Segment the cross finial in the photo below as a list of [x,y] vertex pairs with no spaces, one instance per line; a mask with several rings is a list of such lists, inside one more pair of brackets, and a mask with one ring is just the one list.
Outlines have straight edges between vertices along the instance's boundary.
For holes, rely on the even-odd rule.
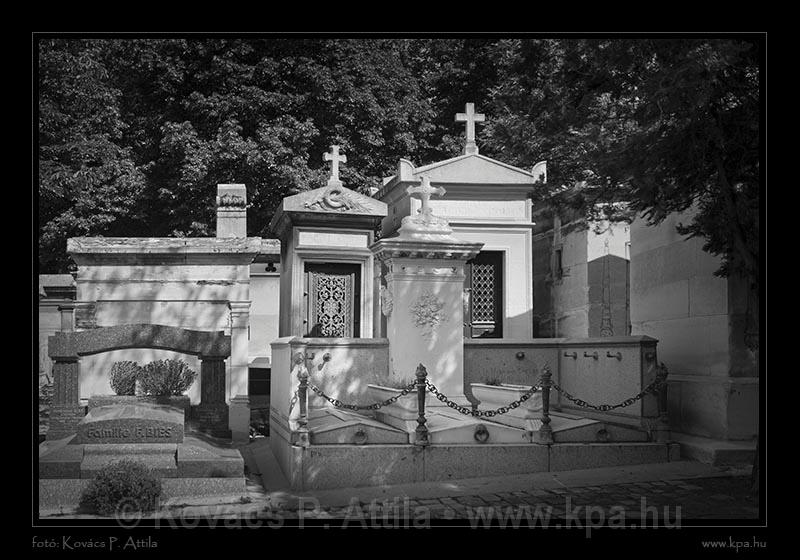
[[478,154],[478,148],[475,139],[475,122],[485,122],[485,114],[475,113],[474,103],[467,103],[465,109],[466,113],[457,113],[455,120],[457,122],[466,122],[466,144],[464,148],[464,154]]
[[431,186],[429,177],[423,176],[421,179],[421,185],[415,187],[409,186],[406,190],[410,196],[419,195],[418,197],[421,201],[421,208],[418,212],[423,215],[429,215],[433,213],[429,206],[429,201],[432,194],[437,194],[442,197],[447,191],[442,187],[437,187],[435,188]]
[[339,155],[339,145],[331,145],[331,153],[323,153],[323,161],[331,161],[331,175],[328,181],[329,186],[330,184],[342,185],[339,177],[339,163],[346,163],[347,159],[345,155]]

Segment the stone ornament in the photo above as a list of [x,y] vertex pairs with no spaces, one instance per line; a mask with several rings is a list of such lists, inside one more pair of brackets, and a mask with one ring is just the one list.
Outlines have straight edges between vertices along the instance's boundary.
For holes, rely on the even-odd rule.
[[380,287],[380,292],[381,310],[384,316],[388,317],[391,315],[393,308],[393,295],[391,290],[388,286],[382,285]]
[[347,156],[339,153],[339,145],[331,145],[331,153],[323,153],[323,162],[331,161],[331,175],[328,181],[328,186],[335,185],[342,185],[339,176],[339,163],[347,163]]
[[434,215],[429,203],[431,195],[443,196],[446,192],[444,188],[431,186],[429,177],[422,176],[420,186],[409,186],[406,190],[409,196],[420,199],[421,207],[417,214],[404,217],[401,222],[401,226],[398,233],[400,238],[426,240],[454,241],[448,221],[443,217]]
[[411,307],[411,312],[413,319],[415,325],[421,329],[423,337],[428,339],[432,338],[439,326],[447,321],[448,319],[444,310],[444,302],[429,291],[427,291],[419,296]]
[[218,206],[221,208],[245,208],[246,205],[244,197],[238,195],[228,194],[222,194],[219,198]]
[[349,195],[341,185],[329,185],[326,189],[316,196],[313,200],[305,202],[304,206],[311,209],[315,207],[320,210],[325,211],[339,212],[356,211],[365,211],[365,208]]
[[456,113],[455,122],[466,122],[466,142],[463,152],[465,155],[470,154],[478,154],[479,150],[476,141],[475,126],[476,122],[485,122],[485,115],[480,113],[475,113],[474,103],[466,103],[465,109],[465,113]]

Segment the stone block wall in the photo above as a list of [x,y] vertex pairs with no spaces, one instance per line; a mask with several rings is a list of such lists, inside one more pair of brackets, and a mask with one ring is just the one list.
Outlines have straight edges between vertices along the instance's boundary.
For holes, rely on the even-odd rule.
[[758,378],[755,356],[744,344],[744,316],[746,311],[747,291],[739,279],[713,276],[720,264],[720,259],[703,251],[703,239],[686,239],[677,233],[676,225],[690,222],[693,214],[693,210],[673,215],[657,226],[650,226],[642,219],[637,219],[631,226],[631,316],[633,334],[644,334],[658,339],[659,360],[665,363],[670,372],[669,407],[672,430],[706,437],[748,441],[756,435],[758,423]]

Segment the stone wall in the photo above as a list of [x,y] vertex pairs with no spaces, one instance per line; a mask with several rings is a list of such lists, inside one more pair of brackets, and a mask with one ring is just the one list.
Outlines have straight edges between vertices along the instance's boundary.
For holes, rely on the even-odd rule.
[[[78,266],[76,282],[77,294],[76,325],[78,329],[109,327],[136,324],[161,325],[201,331],[244,332],[243,346],[237,334],[232,360],[228,359],[227,401],[239,394],[246,394],[247,338],[247,325],[233,324],[232,304],[238,309],[250,303],[250,265],[262,246],[260,238],[71,238],[68,243],[68,250]],[[128,360],[144,363],[157,359],[180,358],[186,360],[193,369],[200,370],[196,359],[160,349],[122,349],[102,355],[87,357],[81,371],[80,398],[86,399],[96,393],[108,394],[107,374],[113,361]],[[189,392],[194,404],[199,400],[199,394],[196,387]]]
[[270,343],[278,337],[280,290],[279,264],[275,268],[277,272],[264,272],[267,266],[262,263],[251,265],[250,286],[250,295],[252,302],[250,313],[250,329],[249,354],[251,361],[257,357],[271,356],[271,350]]
[[644,220],[638,219],[631,225],[631,317],[633,333],[649,335],[659,340],[659,358],[670,370],[670,417],[672,430],[708,437],[745,440],[756,435],[758,412],[758,387],[755,357],[744,345],[743,324],[747,295],[739,280],[715,277],[714,272],[719,268],[720,260],[702,250],[703,239],[686,239],[677,233],[676,224],[690,222],[692,211],[681,214],[672,214],[658,226],[648,226]]
[[[475,340],[465,343],[465,385],[472,383],[483,383],[490,379],[513,384],[531,384],[537,381],[545,364],[549,365],[554,381],[570,394],[593,404],[617,404],[637,394],[656,378],[656,340],[645,336],[615,336],[576,339],[558,338],[508,341],[490,340]],[[618,409],[608,416],[625,421],[637,422],[643,417],[654,418],[657,406],[654,397],[649,396],[629,407]],[[581,409],[552,391],[551,406],[578,414],[594,416],[591,410]]]
[[[591,337],[608,335],[623,336],[630,334],[629,307],[629,226],[624,223],[593,222],[588,224],[580,220],[564,221],[542,209],[533,217],[536,221],[533,243],[533,289],[534,295],[533,320],[535,337]],[[559,250],[561,255],[561,274],[559,274],[556,254]]]

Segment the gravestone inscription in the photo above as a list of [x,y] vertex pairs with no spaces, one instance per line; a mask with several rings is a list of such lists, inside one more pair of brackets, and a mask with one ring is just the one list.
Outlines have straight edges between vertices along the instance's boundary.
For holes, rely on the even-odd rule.
[[182,443],[184,438],[184,412],[182,408],[143,402],[103,406],[92,408],[79,424],[77,430],[77,443],[94,444],[123,443]]

